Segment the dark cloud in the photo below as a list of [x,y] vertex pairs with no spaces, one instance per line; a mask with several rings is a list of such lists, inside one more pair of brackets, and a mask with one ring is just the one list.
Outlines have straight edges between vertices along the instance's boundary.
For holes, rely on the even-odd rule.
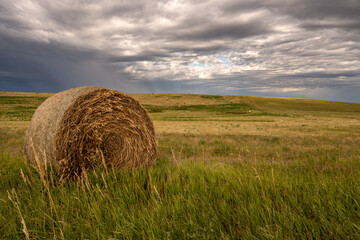
[[301,24],[301,27],[312,30],[326,29],[331,28],[335,28],[347,30],[360,30],[360,19],[357,20],[345,21],[335,21],[337,22],[332,21],[328,21],[312,22],[308,22]]
[[[100,85],[120,88],[125,87],[130,91],[134,89],[126,82],[131,80],[131,76],[125,73],[120,73],[114,74],[112,69],[104,67],[100,62],[103,57],[101,54],[93,50],[77,48],[56,42],[50,42],[46,44],[37,42],[11,38],[7,38],[0,35],[0,46],[6,46],[6,49],[2,47],[0,58],[0,88],[9,91],[32,91],[51,92],[58,91],[73,87],[85,85]],[[142,87],[134,86],[134,88],[143,89]]]
[[[335,73],[327,72],[318,72],[302,73],[287,75],[280,76],[283,78],[287,78],[304,79],[310,79],[308,78],[315,79],[329,79],[349,77],[353,77],[360,78],[360,69],[359,71],[355,71],[339,72]],[[341,81],[338,82],[341,83]]]
[[83,85],[100,85],[129,92],[182,92],[306,97],[319,96],[324,99],[360,101],[354,90],[360,88],[360,2],[352,0],[337,1],[333,0],[273,0],[269,1],[253,0],[152,1],[144,0],[135,1],[87,0],[70,1],[20,0],[8,1],[0,0],[0,89],[16,91],[56,91]]
[[[201,46],[194,44],[194,43],[189,45],[178,43],[174,43],[176,44],[167,45],[162,48],[166,50],[166,51],[173,54],[176,53],[193,53],[198,55],[217,54],[215,53],[230,51],[231,48],[222,44],[218,44],[216,43],[212,44],[208,44]],[[185,55],[181,57],[185,59],[191,57]]]
[[118,56],[108,57],[108,61],[111,62],[129,62],[148,61],[157,61],[157,59],[172,56],[169,54],[162,54],[154,52],[144,52],[142,53],[137,55],[127,56]]
[[219,23],[211,24],[211,23],[206,26],[201,26],[196,29],[188,28],[190,29],[184,29],[179,33],[175,33],[174,36],[177,39],[200,41],[219,40],[223,39],[230,40],[236,40],[257,35],[265,34],[270,32],[270,28],[263,22],[253,21],[254,22],[238,23]]
[[355,0],[345,0],[341,1],[333,0],[319,0],[315,1],[309,0],[295,0],[291,1],[287,1],[284,5],[280,0],[276,5],[284,14],[288,14],[296,17],[300,19],[324,19],[329,18],[352,19],[359,19],[360,6],[360,2]]
[[219,4],[221,9],[225,12],[228,13],[236,14],[244,12],[251,11],[261,8],[269,9],[271,11],[285,15],[293,16],[299,19],[322,19],[330,17],[352,19],[359,18],[360,6],[360,2],[355,0],[345,0],[341,1],[335,0],[319,0],[315,1],[311,0],[273,0],[269,1],[255,0],[244,0],[240,1],[224,1],[224,3]]

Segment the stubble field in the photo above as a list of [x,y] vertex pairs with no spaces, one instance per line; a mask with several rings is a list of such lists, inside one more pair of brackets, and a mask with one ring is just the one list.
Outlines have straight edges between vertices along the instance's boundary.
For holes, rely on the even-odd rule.
[[99,169],[89,172],[81,181],[58,184],[59,177],[50,168],[40,171],[26,164],[23,151],[25,132],[34,111],[50,94],[4,93],[0,94],[0,239],[7,239],[139,239],[307,239],[360,239],[360,104],[332,102],[312,100],[187,94],[131,94],[147,109],[154,123],[159,146],[158,163],[147,169],[127,170]]

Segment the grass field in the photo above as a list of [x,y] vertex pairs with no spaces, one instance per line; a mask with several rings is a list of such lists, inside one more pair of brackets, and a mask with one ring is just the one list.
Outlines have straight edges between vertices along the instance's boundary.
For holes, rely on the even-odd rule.
[[52,94],[4,93],[0,94],[0,239],[220,239],[360,239],[360,104],[298,99],[181,94],[132,94],[147,109],[154,122],[159,145],[158,162],[148,169],[129,170],[97,169],[88,173],[81,181],[59,184],[59,177],[50,168],[40,171],[26,164],[23,151],[24,135],[32,115],[38,105]]

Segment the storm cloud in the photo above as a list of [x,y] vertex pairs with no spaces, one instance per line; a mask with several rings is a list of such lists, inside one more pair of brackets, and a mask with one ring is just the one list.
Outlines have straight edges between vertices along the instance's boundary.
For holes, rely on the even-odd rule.
[[127,92],[179,92],[298,97],[360,102],[360,2],[351,0],[338,1],[332,0],[274,0],[268,1],[252,0],[192,1],[188,0],[158,1],[141,0],[137,1],[84,0],[74,1],[17,0],[11,1],[0,0],[0,90],[11,91],[38,91],[55,92],[73,87],[87,85],[99,85]]

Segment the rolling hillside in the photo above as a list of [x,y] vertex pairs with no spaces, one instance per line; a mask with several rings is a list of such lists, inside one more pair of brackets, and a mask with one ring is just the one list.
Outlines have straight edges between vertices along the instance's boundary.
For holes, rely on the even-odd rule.
[[[242,114],[249,116],[257,115],[267,113],[267,114],[286,113],[304,113],[308,114],[315,113],[360,113],[360,104],[354,103],[327,101],[306,99],[284,98],[257,97],[245,96],[217,95],[184,94],[129,94],[136,99],[151,113],[170,111],[189,111],[187,112],[203,111],[236,115]],[[48,97],[52,95],[51,93],[28,93],[6,92],[0,92],[0,120],[21,120],[25,121],[30,119],[37,106]]]
[[360,197],[360,104],[301,99],[184,94],[132,94],[147,110],[154,123],[158,146],[157,163],[149,168],[110,170],[100,167],[85,174],[76,182],[59,183],[60,176],[51,168],[40,168],[29,165],[24,156],[24,135],[34,111],[51,93],[8,93],[0,92],[0,239],[234,239],[360,239],[359,201]]

